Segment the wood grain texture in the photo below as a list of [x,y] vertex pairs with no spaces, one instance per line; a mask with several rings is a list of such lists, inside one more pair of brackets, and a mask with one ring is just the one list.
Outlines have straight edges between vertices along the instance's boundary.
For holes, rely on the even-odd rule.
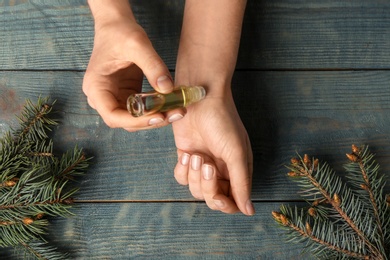
[[[309,154],[329,162],[340,173],[351,144],[369,144],[384,172],[390,178],[390,135],[390,1],[376,0],[337,1],[281,0],[248,1],[237,68],[233,81],[234,97],[240,114],[252,141],[255,164],[252,196],[255,201],[257,214],[250,218],[240,215],[226,215],[209,210],[204,203],[194,200],[186,187],[176,184],[172,171],[177,159],[171,128],[129,133],[119,129],[109,129],[94,110],[90,109],[81,90],[82,79],[93,45],[93,20],[85,0],[45,1],[5,0],[0,3],[0,135],[18,124],[13,114],[20,113],[25,98],[36,100],[39,95],[48,96],[58,100],[56,106],[61,123],[53,132],[56,153],[61,153],[77,144],[85,148],[88,155],[95,156],[89,172],[76,183],[81,189],[77,196],[76,217],[69,219],[54,219],[49,240],[74,259],[124,259],[139,258],[188,259],[310,259],[307,255],[300,255],[301,247],[283,242],[282,233],[272,219],[270,213],[282,204],[299,200],[298,187],[285,176],[285,165],[296,152]],[[135,15],[148,34],[156,49],[170,69],[174,71],[180,32],[184,1],[166,0],[151,1],[131,0]],[[12,259],[12,249],[0,251],[0,259]],[[390,181],[385,190],[390,193]]]
[[[237,67],[239,69],[362,69],[390,68],[390,2],[378,0],[368,1],[341,1],[328,0],[317,2],[308,0],[296,1],[278,0],[276,1],[248,1],[247,9],[243,28],[242,41]],[[10,1],[5,1],[0,7],[0,40],[0,70],[85,70],[93,46],[93,20],[86,2],[79,0],[77,1],[12,1],[20,4],[9,6]],[[135,0],[131,2],[138,21],[145,29],[158,52],[171,70],[175,67],[182,17],[183,1],[145,1]]]
[[[0,6],[0,40],[0,70],[85,70],[87,66],[92,49],[94,32],[93,19],[88,6],[85,0],[69,1],[57,1],[15,1],[16,5],[10,5],[8,0]],[[132,1],[133,10],[139,23],[143,26],[160,55],[171,69],[174,69],[182,19],[183,1]]]
[[238,68],[267,69],[343,69],[370,68],[389,68],[390,12],[390,2],[381,0],[365,1],[336,1],[332,0],[318,1],[303,0],[297,1],[275,0],[277,1],[249,1],[243,28],[242,46],[238,64]]
[[[283,237],[284,232],[273,219],[271,215],[271,210],[278,210],[280,204],[268,203],[256,203],[257,216],[249,217],[241,215],[227,215],[216,212],[211,212],[205,205],[197,203],[157,203],[153,204],[125,203],[117,204],[85,204],[77,205],[77,209],[72,211],[77,215],[70,219],[57,219],[52,221],[49,239],[52,244],[58,246],[61,251],[70,253],[71,259],[303,259],[312,259],[307,255],[301,255],[302,248],[296,244],[286,242]],[[0,259],[4,254],[9,255],[10,251],[0,251]]]
[[[253,199],[258,200],[294,200],[299,198],[296,185],[285,176],[286,170],[284,166],[296,152],[310,154],[335,165],[337,170],[342,170],[341,164],[346,162],[345,153],[350,151],[350,144],[369,144],[376,154],[384,172],[390,172],[390,166],[386,161],[390,154],[390,95],[388,85],[390,78],[390,71],[367,71],[275,72],[236,72],[233,82],[233,89],[239,112],[250,136],[254,153],[254,170]],[[40,95],[48,95],[58,99],[56,106],[62,123],[54,132],[57,153],[76,144],[86,148],[87,153],[94,156],[94,162],[87,176],[82,179],[78,200],[153,200],[169,201],[176,200],[193,200],[187,188],[177,184],[173,177],[173,169],[176,163],[176,152],[171,127],[155,130],[130,133],[120,129],[109,129],[102,121],[95,111],[88,107],[86,99],[81,91],[82,73],[76,72],[0,72],[0,88],[2,113],[0,119],[3,130],[17,124],[13,115],[21,109],[24,98],[36,99]]]

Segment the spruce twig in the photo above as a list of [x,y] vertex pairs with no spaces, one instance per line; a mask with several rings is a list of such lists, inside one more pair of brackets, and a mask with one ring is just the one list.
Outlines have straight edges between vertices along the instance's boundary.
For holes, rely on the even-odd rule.
[[47,233],[48,216],[55,217],[55,216],[68,217],[72,215],[69,210],[73,201],[72,196],[78,189],[68,189],[69,181],[75,176],[83,174],[88,166],[89,159],[84,154],[83,150],[76,147],[60,156],[56,156],[53,152],[53,142],[49,137],[48,132],[59,123],[49,117],[54,103],[48,104],[48,98],[39,98],[35,105],[28,99],[19,119],[21,128],[7,132],[0,141],[0,247],[14,247],[21,248],[20,252],[24,257],[38,259],[63,259],[67,256],[58,252],[44,240],[43,235]]
[[307,241],[307,247],[316,256],[326,259],[332,258],[341,259],[389,259],[390,251],[390,212],[384,191],[385,184],[384,175],[379,174],[379,166],[374,159],[374,155],[365,147],[359,148],[353,144],[351,153],[346,154],[350,161],[345,167],[347,174],[347,182],[343,181],[330,167],[327,163],[319,163],[318,159],[311,159],[308,155],[292,159],[288,176],[293,177],[302,188],[302,194],[307,200],[309,204],[308,209],[301,209],[282,206],[279,212],[274,211],[272,214],[275,220],[290,231],[289,235],[293,241]]

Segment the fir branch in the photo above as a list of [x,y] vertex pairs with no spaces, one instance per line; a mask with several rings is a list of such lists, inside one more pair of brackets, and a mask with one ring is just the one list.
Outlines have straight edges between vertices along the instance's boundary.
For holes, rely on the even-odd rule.
[[35,142],[48,138],[46,131],[51,131],[52,126],[59,124],[56,121],[46,116],[52,111],[52,107],[56,101],[48,105],[48,98],[43,98],[39,97],[37,103],[38,104],[32,104],[31,100],[27,99],[24,108],[20,117],[18,117],[21,123],[21,127],[16,133],[17,141],[21,141],[25,139]]
[[52,111],[52,106],[55,102],[48,104],[48,98],[39,98],[35,105],[28,99],[20,117],[20,129],[8,132],[0,140],[0,247],[19,246],[31,257],[37,259],[63,259],[64,256],[55,251],[55,248],[49,246],[42,236],[47,232],[48,221],[47,216],[57,216],[66,217],[72,215],[70,208],[73,201],[72,195],[79,189],[68,187],[69,180],[74,176],[83,174],[88,166],[89,159],[84,154],[83,150],[76,146],[73,150],[68,151],[58,158],[53,152],[53,143],[47,132],[52,130],[53,126],[57,125],[57,121],[50,118],[49,115]]
[[[302,237],[307,238],[320,245],[325,249],[332,251],[336,251],[344,255],[355,258],[362,259],[368,259],[369,255],[360,254],[337,246],[314,235],[313,236],[313,231],[311,226],[308,221],[305,224],[305,228],[300,227],[289,219],[289,216],[284,214],[280,212],[273,211],[272,214],[275,220],[284,226],[289,228],[293,230],[298,233]],[[287,211],[285,209],[281,211]]]
[[[377,246],[381,247],[381,251],[385,251],[385,240],[383,228],[385,219],[383,218],[384,214],[380,212],[385,212],[387,207],[385,201],[382,197],[383,190],[385,183],[383,180],[383,176],[378,176],[379,166],[373,159],[373,155],[368,152],[368,147],[364,147],[361,149],[354,145],[352,145],[352,153],[346,154],[351,163],[346,165],[345,168],[348,172],[357,173],[356,176],[360,176],[358,175],[360,169],[360,174],[361,180],[358,179],[360,183],[360,187],[363,191],[367,192],[369,201],[372,207],[372,213],[374,216],[374,220],[376,224],[376,230],[378,231],[373,234],[377,234],[378,239]],[[350,175],[349,178],[352,182],[356,181],[356,178],[352,177],[355,175]]]
[[59,162],[60,162],[57,167],[56,172],[58,172],[56,175],[56,179],[60,180],[63,179],[72,179],[72,176],[78,175],[82,174],[86,167],[88,167],[88,161],[92,158],[86,158],[86,157],[83,151],[76,146],[73,151],[68,151],[64,154]]
[[[370,241],[364,232],[360,229],[356,223],[344,209],[346,208],[342,206],[340,195],[341,189],[336,187],[342,187],[342,183],[340,178],[334,174],[327,164],[319,167],[318,159],[313,161],[316,163],[312,163],[308,155],[305,154],[303,159],[301,159],[301,163],[293,166],[291,169],[300,176],[307,178],[309,185],[313,185],[311,188],[303,192],[307,195],[311,195],[316,190],[315,194],[320,194],[333,208],[339,215],[360,238],[368,247],[375,255],[380,254],[376,248]],[[346,196],[342,199],[354,200],[350,196]],[[348,191],[343,192],[347,193]],[[328,184],[332,183],[332,185]]]
[[[327,258],[332,257],[366,259],[387,259],[390,254],[390,218],[389,208],[383,192],[385,185],[384,175],[379,174],[379,166],[374,159],[374,155],[369,152],[367,146],[360,149],[353,145],[352,150],[347,156],[350,161],[345,167],[348,173],[348,183],[343,182],[326,163],[319,163],[318,159],[310,159],[308,155],[291,159],[291,165],[287,167],[290,171],[288,175],[298,182],[302,189],[301,195],[308,198],[309,208],[305,210],[293,210],[282,205],[281,212],[272,212],[275,220],[291,231],[292,240],[299,241],[305,240],[314,254]],[[354,186],[357,190],[350,188]]]

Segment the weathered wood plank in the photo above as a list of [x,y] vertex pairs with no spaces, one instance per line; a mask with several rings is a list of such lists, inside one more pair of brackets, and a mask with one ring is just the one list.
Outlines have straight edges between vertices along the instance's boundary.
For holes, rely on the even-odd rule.
[[[243,69],[323,69],[390,68],[390,2],[378,0],[368,1],[361,0],[340,2],[333,0],[315,1],[303,0],[299,1],[269,0],[267,1],[249,1],[245,19],[240,53],[237,68]],[[76,1],[4,1],[0,3],[0,70],[85,70],[93,44],[93,22],[88,6],[84,0]],[[144,27],[159,53],[170,68],[174,70],[182,18],[183,1],[143,1],[132,1],[135,14],[140,24]]]
[[[257,200],[283,200],[298,199],[296,185],[286,178],[284,166],[296,152],[307,153],[335,164],[337,169],[341,169],[340,164],[346,161],[344,154],[350,151],[350,144],[369,144],[375,152],[384,172],[390,172],[390,165],[386,162],[390,155],[390,95],[388,85],[390,81],[390,71],[338,71],[308,72],[237,72],[233,81],[233,87],[237,106],[251,138],[255,162],[253,192],[253,198]],[[89,108],[81,91],[82,73],[74,72],[0,72],[0,132],[17,125],[17,120],[12,116],[20,111],[24,98],[36,99],[40,95],[49,95],[58,99],[57,106],[62,123],[55,131],[56,150],[61,152],[77,143],[86,148],[88,153],[96,158],[88,174],[81,180],[81,190],[77,199],[89,200],[192,200],[187,188],[179,186],[173,178],[173,169],[176,162],[176,152],[170,127],[158,130],[129,133],[119,129],[109,129],[95,112]]]
[[[0,2],[0,37],[1,41],[0,48],[0,70],[85,70],[92,50],[94,32],[92,15],[85,0],[75,1],[42,1],[38,2],[26,1],[13,1],[16,5],[11,5],[11,1]],[[169,66],[174,69],[182,17],[183,1],[132,1],[133,5],[133,10],[139,21],[145,29],[160,55]]]
[[[257,214],[251,218],[241,215],[227,215],[209,210],[205,205],[197,203],[156,203],[152,204],[138,203],[119,203],[117,204],[79,204],[74,212],[78,215],[70,219],[54,219],[52,223],[49,239],[50,243],[59,247],[61,251],[70,253],[70,259],[184,259],[306,259],[312,259],[307,255],[301,255],[302,245],[288,243],[284,241],[284,231],[276,224],[271,215],[271,210],[278,210],[280,204],[264,203],[255,203]],[[0,251],[0,258],[8,253],[10,251]]]
[[242,46],[238,63],[238,67],[258,69],[314,69],[389,68],[390,10],[390,2],[378,0],[368,1],[336,1],[332,0],[318,1],[299,0],[299,1],[283,0],[275,1],[249,1],[243,28]]

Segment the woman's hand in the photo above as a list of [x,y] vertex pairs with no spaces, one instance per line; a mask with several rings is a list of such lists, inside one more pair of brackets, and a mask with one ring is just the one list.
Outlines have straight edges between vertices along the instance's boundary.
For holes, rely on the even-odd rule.
[[234,213],[239,211],[252,216],[255,212],[250,197],[252,180],[253,162],[252,151],[247,133],[239,117],[231,95],[225,98],[208,96],[200,102],[189,107],[186,116],[181,120],[173,124],[173,128],[178,156],[178,161],[174,172],[176,180],[183,185],[189,185],[189,189],[194,198],[205,200],[209,208],[227,213]]
[[141,92],[144,74],[152,87],[159,92],[167,93],[173,90],[173,83],[169,70],[156,52],[142,27],[136,23],[128,2],[123,0],[107,1],[88,1],[95,19],[95,31],[94,46],[88,67],[85,74],[83,84],[83,90],[88,98],[88,102],[91,107],[97,110],[107,125],[114,128],[120,127],[130,131],[134,131],[164,126],[173,121],[183,117],[185,111],[178,109],[165,114],[159,113],[135,118],[126,110],[126,102],[129,95]]
[[176,68],[176,85],[200,85],[205,87],[207,93],[205,99],[200,102],[188,107],[185,118],[173,124],[173,128],[178,156],[178,162],[175,168],[175,178],[180,184],[189,185],[190,191],[195,198],[204,199],[210,208],[227,213],[233,213],[239,211],[247,215],[253,215],[255,211],[250,198],[251,190],[253,166],[253,158],[249,138],[236,109],[231,92],[231,82],[236,62],[240,38],[242,21],[246,4],[246,0],[187,0],[186,2]]

